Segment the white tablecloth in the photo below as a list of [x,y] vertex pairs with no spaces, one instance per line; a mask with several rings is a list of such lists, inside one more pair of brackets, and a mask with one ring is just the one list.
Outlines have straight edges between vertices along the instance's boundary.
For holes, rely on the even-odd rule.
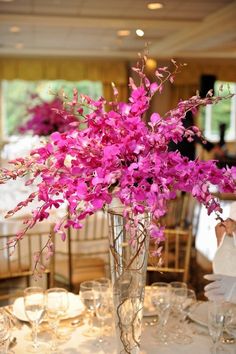
[[[143,326],[144,330],[142,336],[141,354],[206,354],[210,353],[211,341],[206,328],[196,325],[191,324],[196,333],[193,336],[193,343],[186,345],[175,344],[165,345],[161,345],[155,342],[154,335],[156,328],[153,326]],[[106,337],[107,341],[109,341],[109,345],[99,346],[97,340],[95,339],[84,336],[83,334],[86,329],[85,325],[75,328],[71,328],[70,332],[68,332],[69,339],[63,343],[60,344],[57,354],[89,354],[93,353],[100,354],[118,354],[116,350],[114,333],[111,337]],[[20,330],[13,331],[13,335],[17,337],[17,344],[14,348],[15,354],[26,354],[26,349],[30,342],[30,328],[26,325]],[[236,354],[236,344],[222,344],[223,348],[227,348],[227,354]],[[45,331],[38,337],[48,343],[49,343],[50,339],[49,333]],[[50,351],[43,351],[42,353],[50,353]],[[144,318],[144,324],[147,319],[148,318]]]

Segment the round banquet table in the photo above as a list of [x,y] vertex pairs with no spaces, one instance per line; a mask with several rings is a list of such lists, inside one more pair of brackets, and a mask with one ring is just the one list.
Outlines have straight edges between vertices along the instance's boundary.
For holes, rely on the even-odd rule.
[[[182,344],[177,344],[161,345],[155,342],[154,336],[155,326],[147,326],[147,318],[144,318],[143,330],[141,344],[141,354],[203,354],[210,354],[211,340],[208,334],[207,328],[193,323],[188,324],[193,332],[193,343],[184,345]],[[59,347],[56,354],[89,354],[93,353],[100,354],[118,354],[116,350],[114,330],[110,336],[105,339],[110,343],[103,346],[99,344],[96,338],[85,337],[84,333],[86,330],[86,326],[82,325],[77,327],[71,327],[71,320],[67,320],[67,325],[60,328],[64,328],[64,341],[59,342]],[[29,346],[31,335],[31,328],[25,324],[19,329],[15,329],[12,334],[17,338],[17,344],[13,349],[15,354],[25,354],[27,346]],[[48,329],[42,325],[39,335],[39,339],[49,344],[51,339]],[[221,344],[227,351],[228,354],[236,354],[236,342],[233,344]],[[39,351],[39,353],[50,353],[50,350]]]

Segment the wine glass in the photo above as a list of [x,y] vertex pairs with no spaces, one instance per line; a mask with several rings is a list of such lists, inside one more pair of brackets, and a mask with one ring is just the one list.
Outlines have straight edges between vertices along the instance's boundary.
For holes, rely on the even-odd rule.
[[187,295],[182,307],[183,311],[183,318],[184,322],[186,318],[194,309],[196,304],[197,304],[197,300],[195,291],[192,289],[187,289]]
[[177,316],[181,316],[183,301],[185,301],[185,300],[187,296],[187,284],[183,282],[180,282],[176,281],[174,282],[170,282],[171,290],[171,305],[174,316],[179,317]]
[[99,305],[100,296],[99,295],[98,290],[100,286],[100,283],[96,281],[85,281],[80,284],[80,298],[84,305],[87,310],[88,316],[88,324],[89,330],[85,331],[84,335],[88,336],[92,336],[96,334],[97,332],[93,326],[93,317],[95,314],[96,309]]
[[94,280],[103,286],[101,287],[105,286],[107,289],[109,297],[110,302],[110,306],[112,310],[113,300],[112,287],[112,283],[110,279],[105,277],[102,277]]
[[155,340],[163,344],[168,344],[168,337],[166,331],[166,325],[169,317],[171,300],[171,287],[168,283],[162,282],[156,282],[151,285],[151,299],[154,306],[157,311],[158,315],[158,331],[156,335],[155,333]]
[[105,283],[103,284],[99,284],[99,286],[95,288],[98,293],[99,297],[98,305],[96,308],[96,315],[97,317],[100,321],[100,335],[98,339],[99,344],[109,344],[108,342],[104,340],[105,333],[104,328],[105,330],[105,321],[111,317],[111,303],[110,288],[109,284]]
[[209,302],[208,305],[208,328],[213,344],[211,348],[211,353],[213,354],[217,354],[220,349],[219,345],[219,341],[223,331],[225,319],[225,311],[222,305],[222,303],[216,302]]
[[111,288],[111,281],[110,279],[105,277],[101,277],[101,278],[94,279],[94,281],[98,282],[99,284],[107,286],[109,288]]
[[230,343],[231,341],[235,341],[236,337],[236,304],[235,304],[228,302],[224,302],[222,305],[224,309],[225,320],[224,321],[223,333],[222,340],[221,338],[222,343]]
[[7,354],[8,352],[9,341],[10,335],[10,321],[7,315],[2,311],[0,311],[0,353],[3,354]]
[[185,320],[188,315],[192,310],[197,301],[196,298],[196,294],[194,290],[190,289],[184,289],[185,290],[184,292],[182,287],[177,289],[175,289],[175,295],[177,299],[177,302],[180,313],[180,321],[181,325],[180,327],[179,323],[175,329],[176,331],[174,335],[174,341],[179,344],[189,344],[193,342],[192,333],[188,333],[189,331],[189,326],[186,326],[186,324]]
[[56,351],[58,346],[57,340],[58,336],[58,329],[60,320],[65,314],[68,309],[69,305],[68,291],[66,289],[62,288],[51,288],[46,291],[46,307],[47,315],[49,322],[50,326],[52,329],[52,338],[51,349],[52,351]]
[[28,348],[30,352],[37,352],[41,350],[43,345],[43,343],[39,343],[38,340],[38,327],[40,322],[41,322],[45,312],[45,299],[44,290],[40,287],[29,287],[24,290],[24,309],[26,316],[28,319],[32,326],[33,343],[32,347]]

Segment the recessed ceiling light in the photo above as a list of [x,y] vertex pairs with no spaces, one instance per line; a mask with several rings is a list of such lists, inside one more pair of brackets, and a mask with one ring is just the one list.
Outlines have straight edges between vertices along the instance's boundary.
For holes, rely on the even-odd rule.
[[20,27],[16,26],[11,26],[13,27],[9,27],[11,28],[9,29],[11,33],[16,33],[20,32]]
[[152,2],[147,4],[148,9],[153,10],[155,10],[163,8],[163,4],[161,3],[156,2]]
[[137,29],[136,32],[137,36],[142,37],[144,36],[144,31],[141,29]]
[[16,43],[15,48],[18,49],[22,49],[24,46],[24,44],[20,42],[18,43]]
[[130,30],[119,30],[118,32],[117,30],[117,35],[121,37],[129,36],[130,34]]

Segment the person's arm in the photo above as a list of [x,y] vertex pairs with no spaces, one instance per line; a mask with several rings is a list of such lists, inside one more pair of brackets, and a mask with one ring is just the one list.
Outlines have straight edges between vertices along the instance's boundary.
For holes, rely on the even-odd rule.
[[215,233],[217,241],[217,246],[219,247],[220,244],[226,231],[223,222],[218,223],[215,227]]
[[236,232],[236,221],[230,218],[225,219],[227,220],[221,222],[217,224],[215,228],[215,232],[217,240],[217,245],[219,246],[221,242],[224,235],[225,233],[226,235],[232,237],[234,232]]

